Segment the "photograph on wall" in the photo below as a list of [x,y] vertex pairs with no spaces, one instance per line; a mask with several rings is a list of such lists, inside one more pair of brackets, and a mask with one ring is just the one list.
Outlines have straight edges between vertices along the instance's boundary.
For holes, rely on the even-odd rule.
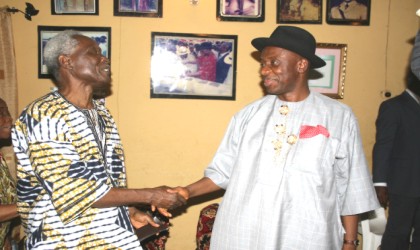
[[162,18],[162,0],[114,0],[114,16],[130,16],[147,17],[151,17]]
[[98,15],[98,8],[99,0],[51,0],[51,14],[56,15]]
[[255,22],[263,22],[264,18],[265,0],[217,0],[217,10],[216,19],[219,21],[234,21]]
[[44,62],[43,54],[44,48],[47,42],[53,37],[61,31],[69,29],[79,31],[83,35],[87,36],[96,41],[101,49],[102,55],[110,59],[111,51],[111,27],[85,27],[63,26],[38,26],[38,78],[52,78],[52,75],[48,71],[48,69]]
[[235,100],[236,72],[237,35],[213,35],[173,33],[152,32],[151,43],[151,98],[172,98],[195,99],[212,99]]
[[347,60],[347,44],[342,44],[318,43],[316,50],[316,55],[323,59],[326,63],[326,65],[320,68],[312,69],[309,74],[309,81],[308,81],[311,91],[315,91],[336,99],[340,99],[344,98],[344,83],[346,70]]
[[291,23],[314,24],[322,24],[322,0],[277,0],[277,23]]
[[369,25],[370,21],[370,0],[327,0],[327,24],[350,25]]

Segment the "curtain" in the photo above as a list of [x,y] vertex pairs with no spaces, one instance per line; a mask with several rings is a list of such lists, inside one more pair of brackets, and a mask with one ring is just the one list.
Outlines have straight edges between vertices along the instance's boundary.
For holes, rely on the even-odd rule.
[[[7,103],[10,112],[13,118],[16,119],[18,114],[17,107],[17,84],[16,65],[13,35],[11,14],[5,10],[9,7],[8,6],[0,7],[0,97]],[[16,177],[16,169],[15,156],[12,147],[2,147],[1,150],[6,160],[12,176]]]

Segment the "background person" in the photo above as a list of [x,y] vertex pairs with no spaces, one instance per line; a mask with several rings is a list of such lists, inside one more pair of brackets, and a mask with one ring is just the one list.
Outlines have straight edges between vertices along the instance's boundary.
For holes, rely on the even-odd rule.
[[261,74],[265,91],[268,95],[248,105],[233,117],[225,135],[212,161],[205,171],[205,177],[198,181],[187,186],[175,188],[173,192],[178,192],[188,198],[198,196],[222,189],[226,191],[217,213],[212,233],[210,248],[220,250],[229,249],[278,249],[308,249],[357,249],[357,240],[358,214],[373,210],[379,207],[366,162],[357,121],[350,108],[343,104],[321,94],[308,90],[308,69],[324,67],[325,62],[315,54],[316,44],[315,38],[306,30],[291,26],[278,26],[269,38],[255,38],[251,44],[260,52]]
[[381,250],[409,249],[410,237],[413,228],[411,249],[420,249],[420,129],[420,81],[410,70],[406,77],[407,86],[406,90],[399,95],[383,102],[380,106],[376,123],[376,140],[373,150],[373,179],[377,195],[380,203],[385,209],[389,206],[387,225],[382,239]]
[[47,94],[28,105],[19,117],[12,132],[13,145],[18,161],[18,208],[26,235],[26,249],[55,249],[59,248],[82,249],[94,248],[99,249],[142,249],[133,227],[138,228],[148,223],[157,226],[150,217],[136,209],[134,205],[149,204],[170,209],[186,203],[181,196],[168,193],[165,188],[127,189],[123,149],[115,122],[107,109],[92,97],[104,97],[111,94],[111,71],[108,59],[102,55],[100,47],[95,41],[74,31],[67,30],[59,33],[48,42],[44,49],[44,58],[47,66],[54,77],[58,90]]
[[[17,198],[16,191],[16,185],[15,181],[10,174],[8,167],[5,160],[0,151],[0,249],[11,249],[11,245],[10,230],[11,221],[18,217],[16,202]],[[4,146],[2,143],[9,140],[11,135],[12,122],[12,118],[8,109],[6,102],[0,98],[0,148]]]
[[216,77],[215,81],[219,83],[224,83],[227,77],[229,70],[232,66],[232,63],[228,63],[230,62],[227,58],[228,56],[232,56],[232,43],[222,42],[219,46],[219,53],[216,64]]

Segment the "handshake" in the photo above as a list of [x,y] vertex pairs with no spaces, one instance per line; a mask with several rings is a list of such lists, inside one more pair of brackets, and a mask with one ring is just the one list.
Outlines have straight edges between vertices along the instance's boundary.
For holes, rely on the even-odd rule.
[[[154,213],[157,210],[160,214],[166,217],[173,217],[168,211],[176,208],[180,206],[185,205],[187,201],[190,196],[190,193],[187,188],[181,187],[172,188],[165,186],[161,186],[154,188],[147,188],[143,189],[133,190],[138,196],[140,191],[141,192],[140,196],[144,198],[144,203],[151,205],[151,209]],[[143,232],[138,231],[138,234],[144,234],[147,236],[141,236],[142,238],[150,236],[150,234],[158,233],[161,230],[166,230],[168,225],[157,222],[150,213],[146,213],[140,210],[134,206],[129,207],[130,213],[130,219],[132,224],[136,229],[140,230],[141,227]],[[119,195],[124,195],[123,193]]]
[[179,187],[173,188],[165,186],[161,186],[159,187],[150,189],[151,194],[150,201],[151,207],[153,211],[157,209],[161,214],[167,217],[171,217],[172,216],[168,211],[176,208],[180,206],[185,205],[190,196],[190,193],[187,188],[183,187]]

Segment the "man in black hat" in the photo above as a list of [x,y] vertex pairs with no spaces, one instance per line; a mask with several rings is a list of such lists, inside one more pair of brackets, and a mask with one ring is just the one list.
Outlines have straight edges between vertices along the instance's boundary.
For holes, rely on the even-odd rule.
[[205,171],[205,177],[198,181],[187,186],[174,189],[187,199],[222,189],[226,191],[217,213],[210,245],[211,249],[223,250],[238,249],[299,249],[318,250],[357,249],[357,234],[358,214],[378,208],[379,206],[368,169],[356,118],[349,107],[326,96],[310,91],[308,84],[308,70],[323,67],[326,63],[315,54],[316,42],[313,36],[305,30],[291,26],[279,26],[269,38],[255,38],[251,43],[260,53],[261,67],[260,71],[266,96],[248,105],[233,117],[223,140],[212,161]]

